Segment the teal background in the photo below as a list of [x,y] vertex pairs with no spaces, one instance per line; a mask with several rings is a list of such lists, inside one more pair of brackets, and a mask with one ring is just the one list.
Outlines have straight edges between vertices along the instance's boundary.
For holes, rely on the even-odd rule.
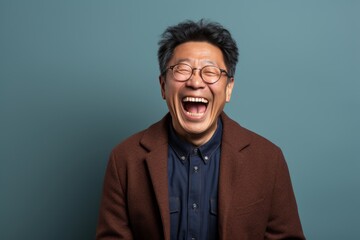
[[217,1],[209,0],[157,1],[75,0],[71,1],[37,0],[30,1],[0,0],[0,239],[8,240],[17,239],[94,239],[104,172],[110,150],[127,136],[146,127],[163,116],[168,111],[161,97],[158,83],[157,42],[162,31],[168,26],[186,19],[210,18],[221,23],[229,29],[238,43],[241,55],[236,75],[236,83],[232,100],[226,107],[226,112],[236,121],[271,140],[283,148],[290,170],[304,230],[309,239],[357,239],[360,222],[359,126],[360,118],[360,45],[360,2],[355,0],[322,1],[318,0]]

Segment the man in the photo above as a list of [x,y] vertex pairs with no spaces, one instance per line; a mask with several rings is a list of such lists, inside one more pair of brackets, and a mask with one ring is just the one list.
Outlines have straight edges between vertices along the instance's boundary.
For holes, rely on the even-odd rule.
[[234,84],[235,69],[238,57],[238,49],[230,33],[219,24],[202,20],[198,22],[187,21],[168,28],[162,36],[158,53],[160,68],[160,84],[162,97],[166,100],[169,112],[164,118],[147,129],[130,137],[113,150],[106,172],[103,194],[97,231],[97,239],[223,239],[227,240],[242,239],[304,239],[296,204],[286,163],[280,149],[269,141],[242,127],[228,117],[223,111],[225,103],[229,102]]

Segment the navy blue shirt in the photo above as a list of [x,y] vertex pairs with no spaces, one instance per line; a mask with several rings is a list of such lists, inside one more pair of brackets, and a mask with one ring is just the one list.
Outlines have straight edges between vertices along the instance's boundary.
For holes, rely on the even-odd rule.
[[199,147],[193,145],[180,138],[175,132],[172,126],[169,127],[169,142],[168,161],[169,191],[171,230],[171,239],[185,240],[210,240],[218,238],[217,212],[218,190],[218,183],[220,156],[220,149],[222,133],[222,124],[219,118],[217,129],[211,139],[206,143]]

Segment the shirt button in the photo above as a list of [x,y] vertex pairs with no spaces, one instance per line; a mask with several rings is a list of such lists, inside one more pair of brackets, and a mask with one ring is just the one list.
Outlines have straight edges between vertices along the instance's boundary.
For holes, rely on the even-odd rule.
[[198,148],[196,148],[193,150],[195,154],[198,152]]
[[193,168],[194,172],[198,173],[197,172],[199,171],[199,167],[198,166],[194,166]]
[[208,158],[210,157],[206,156],[204,158],[206,161],[210,159]]
[[191,240],[196,240],[196,238],[194,237],[192,237]]
[[195,202],[194,204],[193,202],[192,207],[194,210],[198,208],[198,206]]
[[181,160],[185,160],[187,158],[185,156],[181,156]]

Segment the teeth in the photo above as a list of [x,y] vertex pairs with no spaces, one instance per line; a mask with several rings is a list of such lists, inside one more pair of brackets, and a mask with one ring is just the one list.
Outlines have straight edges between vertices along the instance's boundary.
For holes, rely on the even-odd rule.
[[188,115],[193,116],[201,116],[205,114],[203,113],[196,113],[186,112]]
[[198,97],[185,97],[183,100],[183,102],[197,102],[208,103],[208,100],[204,99],[206,98]]

